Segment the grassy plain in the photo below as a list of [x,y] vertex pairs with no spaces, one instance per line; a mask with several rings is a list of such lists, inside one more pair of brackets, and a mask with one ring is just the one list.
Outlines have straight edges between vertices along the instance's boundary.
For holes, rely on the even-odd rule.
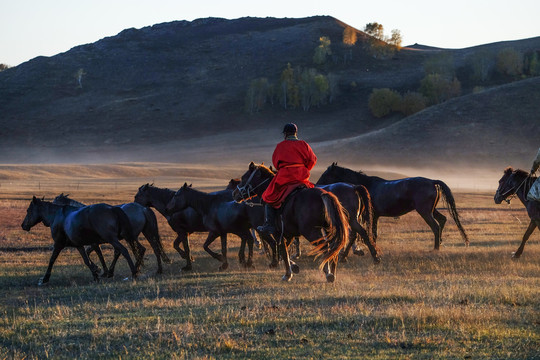
[[[433,252],[432,232],[416,213],[381,220],[379,245],[383,251],[383,262],[375,266],[369,257],[353,257],[339,267],[336,284],[327,284],[313,259],[306,256],[298,261],[302,271],[286,284],[280,280],[284,269],[268,269],[268,258],[261,254],[255,255],[255,269],[245,270],[234,260],[240,242],[232,235],[229,242],[230,268],[225,272],[218,272],[218,264],[201,249],[205,234],[191,236],[196,259],[193,272],[183,274],[180,269],[184,262],[171,246],[175,235],[158,213],[161,237],[172,262],[159,277],[155,275],[155,259],[147,242],[146,264],[139,279],[130,279],[126,261],[119,261],[115,277],[95,283],[76,251],[68,250],[61,254],[53,270],[50,285],[38,288],[37,282],[46,269],[52,243],[48,229],[39,224],[27,234],[20,227],[29,200],[33,194],[50,198],[61,192],[70,192],[73,198],[90,203],[104,201],[115,203],[131,201],[138,187],[153,179],[161,187],[179,187],[184,180],[203,179],[204,188],[209,190],[226,184],[230,174],[215,175],[173,173],[147,180],[149,175],[132,174],[132,178],[105,178],[94,169],[95,177],[85,175],[78,179],[45,175],[34,179],[27,176],[3,175],[0,187],[0,358],[17,359],[73,358],[210,359],[246,358],[263,359],[434,359],[540,359],[540,253],[539,234],[534,232],[520,260],[512,260],[509,254],[517,249],[528,220],[524,209],[516,200],[510,205],[495,205],[489,192],[459,192],[455,194],[459,213],[472,245],[465,248],[454,223],[450,219],[443,234],[444,242],[440,252]],[[306,251],[311,245],[301,242]],[[104,252],[111,259],[111,249]]]

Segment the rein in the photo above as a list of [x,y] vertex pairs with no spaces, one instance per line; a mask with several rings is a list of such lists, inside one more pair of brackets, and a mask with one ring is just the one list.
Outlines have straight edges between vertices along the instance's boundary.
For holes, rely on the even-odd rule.
[[239,192],[242,198],[241,202],[245,202],[249,207],[258,206],[263,206],[262,201],[257,203],[248,201],[258,196],[258,194],[253,192],[258,188],[264,184],[269,181],[269,177],[254,187],[250,184],[256,172],[260,170],[257,167],[257,170],[253,171],[249,178],[244,186],[237,185],[237,189]]

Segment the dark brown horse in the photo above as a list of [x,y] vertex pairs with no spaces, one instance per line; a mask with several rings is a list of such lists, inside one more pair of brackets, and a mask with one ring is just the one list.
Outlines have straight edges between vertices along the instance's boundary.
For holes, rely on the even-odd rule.
[[[277,241],[281,256],[285,265],[285,274],[282,279],[288,282],[292,277],[291,264],[287,247],[294,236],[303,236],[316,247],[310,252],[317,257],[322,257],[320,268],[325,270],[327,282],[331,282],[335,280],[337,264],[340,251],[348,244],[348,221],[345,211],[336,196],[329,192],[319,188],[305,188],[297,191],[289,196],[286,202],[282,205],[281,222],[278,227],[280,235]],[[242,177],[242,181],[238,188],[233,191],[233,196],[236,201],[244,201],[256,196],[260,198],[275,174],[267,167],[263,165],[256,165],[252,162]]]
[[106,243],[110,244],[126,258],[134,278],[138,271],[138,267],[132,261],[126,248],[118,240],[123,237],[131,247],[136,257],[140,258],[139,248],[135,244],[137,240],[133,234],[129,220],[122,210],[105,204],[97,204],[79,208],[55,205],[50,202],[38,199],[34,196],[27,210],[27,214],[21,226],[25,231],[29,231],[32,227],[41,222],[50,229],[54,244],[53,250],[46,273],[39,281],[39,286],[49,282],[53,265],[61,251],[66,247],[73,247],[77,248],[96,281],[98,280],[98,267],[90,261],[83,246]]
[[[149,208],[134,202],[119,205],[115,205],[126,213],[131,224],[134,236],[138,237],[142,233],[145,237],[152,248],[156,257],[158,268],[157,273],[162,274],[162,260],[168,263],[171,262],[164,251],[158,229],[157,219],[153,211]],[[68,205],[80,208],[87,205],[70,198],[69,196],[62,193],[53,199],[53,204],[64,205]],[[116,252],[112,264],[108,270],[102,255],[98,251],[98,256],[104,269],[104,276],[112,277],[114,273],[114,267],[119,257],[120,253]],[[94,249],[91,247],[87,249],[88,256]],[[144,248],[140,250],[145,252]]]
[[337,182],[345,182],[365,186],[368,190],[373,203],[374,217],[372,222],[374,238],[376,242],[378,217],[395,217],[403,215],[411,211],[416,210],[433,231],[434,237],[434,249],[439,250],[443,228],[447,220],[436,208],[441,195],[445,198],[448,210],[457,226],[467,246],[469,241],[464,229],[461,224],[455,204],[454,198],[450,189],[444,182],[420,177],[407,178],[396,180],[388,180],[374,176],[369,176],[363,173],[342,167],[333,162],[321,176],[316,185],[331,184]]
[[537,227],[540,228],[540,202],[529,200],[527,199],[527,195],[533,183],[536,181],[537,177],[531,175],[525,171],[518,169],[515,170],[510,167],[505,170],[503,176],[499,181],[499,185],[494,197],[495,204],[499,204],[503,201],[510,203],[510,199],[514,196],[517,196],[526,208],[530,221],[528,227],[523,236],[522,241],[518,249],[513,255],[514,258],[519,258],[522,254],[526,243],[530,236]]
[[[239,252],[239,262],[246,267],[252,267],[253,249],[253,238],[250,231],[252,225],[249,220],[248,207],[230,200],[229,194],[225,195],[221,194],[210,194],[194,189],[186,183],[178,190],[170,201],[167,206],[167,211],[172,212],[176,212],[184,210],[188,207],[194,209],[201,218],[205,227],[209,232],[203,247],[211,256],[222,263],[218,270],[224,270],[228,268],[227,251],[227,234],[230,233],[237,235],[241,240],[241,244]],[[221,253],[217,253],[211,250],[210,246],[217,237],[221,237]],[[248,259],[245,258],[245,249],[247,243],[248,249]]]

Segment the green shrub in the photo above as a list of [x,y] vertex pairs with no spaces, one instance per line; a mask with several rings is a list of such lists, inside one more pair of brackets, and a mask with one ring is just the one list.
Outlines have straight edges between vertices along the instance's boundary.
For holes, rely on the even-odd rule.
[[400,111],[401,107],[402,99],[401,95],[397,92],[393,90],[386,88],[380,89],[374,89],[369,98],[368,106],[374,116],[378,118],[384,117],[394,111]]
[[404,115],[408,116],[418,112],[425,109],[427,103],[427,99],[421,94],[417,92],[407,92],[403,97],[401,106],[401,110]]

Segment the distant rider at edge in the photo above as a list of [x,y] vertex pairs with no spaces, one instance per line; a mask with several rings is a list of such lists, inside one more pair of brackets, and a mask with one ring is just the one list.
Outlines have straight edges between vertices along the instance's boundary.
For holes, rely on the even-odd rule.
[[[538,179],[533,184],[530,189],[527,196],[527,200],[538,201],[540,201],[540,178],[536,178]],[[537,171],[540,166],[540,149],[539,149],[535,159],[531,168],[530,174],[531,176]]]

